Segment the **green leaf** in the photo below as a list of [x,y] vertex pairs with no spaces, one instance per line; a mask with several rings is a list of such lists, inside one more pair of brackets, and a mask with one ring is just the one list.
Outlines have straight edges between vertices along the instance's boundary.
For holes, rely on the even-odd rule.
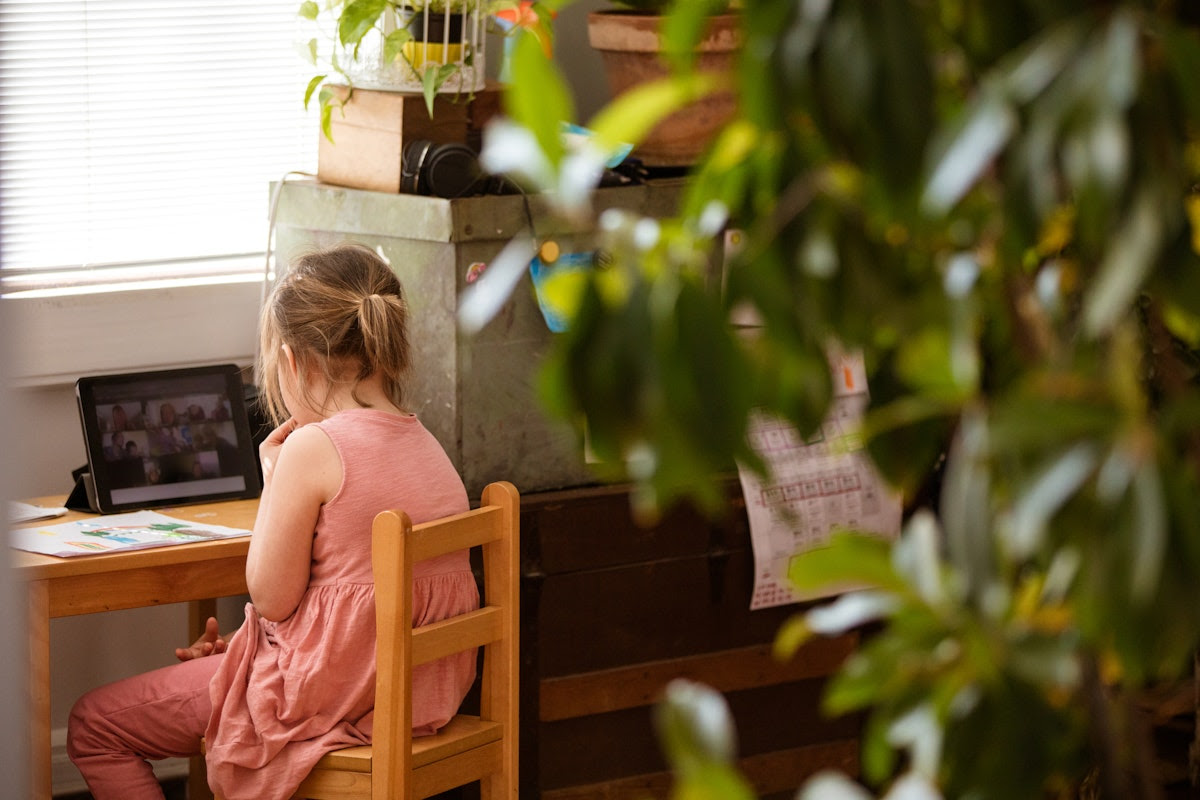
[[691,0],[687,2],[678,2],[673,4],[669,13],[663,20],[661,30],[663,48],[674,70],[681,73],[691,72],[696,58],[696,48],[705,33],[710,17],[723,11],[728,4],[728,0]]
[[454,62],[437,67],[431,66],[427,67],[422,76],[423,93],[427,109],[430,117],[434,116],[434,104],[438,90],[445,82],[459,67]]
[[1118,320],[1129,311],[1163,244],[1163,221],[1161,207],[1152,191],[1144,188],[1138,194],[1127,216],[1113,233],[1094,281],[1089,285],[1084,304],[1084,322],[1086,331],[1094,337],[1109,333]]
[[665,687],[662,700],[656,706],[654,720],[669,761],[676,770],[686,775],[707,764],[730,764],[736,757],[736,735],[732,715],[724,698],[718,691],[707,685],[696,681],[681,678],[670,681]]
[[1103,99],[1114,107],[1122,110],[1128,107],[1136,97],[1140,80],[1139,24],[1136,16],[1127,9],[1118,9],[1110,20],[1106,38],[1103,43]]
[[1072,447],[1043,466],[1017,497],[1012,516],[1009,544],[1015,557],[1022,559],[1032,557],[1042,546],[1045,532],[1052,518],[1075,494],[1094,470],[1098,460],[1094,449],[1084,442]]
[[338,38],[343,46],[358,45],[367,32],[373,27],[384,11],[389,8],[389,0],[352,0],[343,10],[338,19]]
[[839,595],[835,600],[811,609],[806,616],[808,624],[812,631],[827,636],[841,635],[866,624],[885,619],[897,611],[899,604],[895,596],[889,593],[874,591],[851,591]]
[[517,123],[532,132],[548,162],[556,168],[565,152],[561,136],[562,124],[574,120],[574,106],[571,92],[562,75],[551,61],[547,59],[537,37],[522,32],[518,37],[513,53],[511,66],[513,79],[510,89],[504,94],[504,104],[507,115]]
[[899,755],[887,740],[887,729],[890,725],[890,718],[881,713],[869,714],[864,727],[862,737],[862,754],[861,759],[863,776],[869,783],[876,784],[881,783],[893,773]]
[[587,127],[594,132],[599,147],[606,152],[624,143],[638,144],[661,121],[674,112],[717,88],[721,82],[720,78],[708,73],[694,73],[689,75],[669,77],[641,84],[623,93],[591,119]]
[[990,501],[992,486],[988,457],[989,451],[988,433],[982,412],[967,412],[964,416],[957,436],[949,452],[941,496],[941,508],[950,562],[965,579],[967,591],[977,598],[988,588],[987,584],[994,572]]
[[334,107],[325,102],[320,109],[320,132],[325,133],[325,139],[334,140]]
[[1195,77],[1200,74],[1200,41],[1193,31],[1172,27],[1164,38],[1169,65],[1173,74],[1173,80],[1175,91],[1182,99],[1192,119],[1200,119],[1200,86]]
[[1015,102],[1020,104],[1031,102],[1047,88],[1063,71],[1070,63],[1085,35],[1085,30],[1078,20],[1071,20],[1065,24],[1061,24],[1040,35],[1028,46],[1014,52],[1000,66],[999,71],[1004,88]]
[[818,590],[845,584],[866,585],[885,590],[904,592],[908,588],[893,570],[891,559],[891,545],[882,538],[841,532],[833,534],[828,546],[805,552],[793,557],[789,563],[788,577],[800,590]]
[[756,796],[751,786],[735,768],[722,764],[707,764],[695,772],[680,779],[679,784],[675,789],[675,796],[689,800],[753,800]]
[[807,780],[795,796],[795,800],[873,800],[874,796],[865,790],[861,785],[847,777],[833,770],[822,770]]
[[318,58],[318,42],[316,38],[311,38],[305,45],[305,50],[304,55],[311,64],[316,65]]
[[949,143],[942,146],[924,190],[922,206],[932,214],[944,214],[955,205],[989,166],[1016,129],[1017,115],[1002,94],[994,88],[984,90],[952,133]]
[[326,75],[317,75],[310,80],[307,86],[304,96],[304,107],[307,111],[310,100],[313,94],[326,78]]
[[310,20],[316,20],[319,13],[319,5],[313,0],[305,0],[300,6],[298,13],[300,17]]
[[385,63],[391,64],[403,57],[403,49],[405,44],[412,40],[412,34],[407,28],[398,28],[387,35],[384,40],[383,49],[383,58]]
[[787,619],[776,633],[773,646],[773,654],[778,661],[789,661],[803,645],[813,638],[814,633],[807,623],[806,615],[798,614]]
[[1157,586],[1162,569],[1167,540],[1167,522],[1164,506],[1164,491],[1156,463],[1150,462],[1139,470],[1134,481],[1134,504],[1136,523],[1133,533],[1132,594],[1136,601],[1144,603],[1149,600]]
[[1200,350],[1200,316],[1191,313],[1186,309],[1172,302],[1166,302],[1163,308],[1163,322],[1172,334],[1184,342],[1193,350]]
[[951,361],[951,345],[948,333],[944,328],[930,326],[906,338],[899,348],[896,368],[900,377],[916,391],[932,400],[949,401],[962,400],[971,386],[962,386],[956,378]]

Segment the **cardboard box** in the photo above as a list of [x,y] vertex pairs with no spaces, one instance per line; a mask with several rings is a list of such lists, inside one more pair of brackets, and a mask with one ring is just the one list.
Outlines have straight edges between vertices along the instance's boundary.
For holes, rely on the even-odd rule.
[[[433,117],[429,115],[423,94],[355,89],[341,109],[334,108],[331,122],[332,142],[319,132],[318,177],[321,182],[347,187],[394,193],[400,192],[402,156],[405,143],[416,140],[462,143],[479,150],[482,127],[500,110],[501,84],[490,82],[487,86],[470,97],[466,95],[440,94],[435,98]],[[348,91],[345,87],[333,87],[343,99]]]

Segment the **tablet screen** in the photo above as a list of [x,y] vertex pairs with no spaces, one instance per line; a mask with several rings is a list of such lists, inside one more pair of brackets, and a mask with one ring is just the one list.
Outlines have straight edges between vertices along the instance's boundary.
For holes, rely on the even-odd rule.
[[77,380],[76,390],[98,510],[105,513],[258,496],[261,482],[250,431],[239,369],[234,365],[90,377]]

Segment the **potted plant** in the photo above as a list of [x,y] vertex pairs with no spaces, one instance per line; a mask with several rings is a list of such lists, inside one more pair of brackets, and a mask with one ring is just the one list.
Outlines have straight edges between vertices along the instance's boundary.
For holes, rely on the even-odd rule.
[[312,21],[318,30],[303,45],[304,56],[322,71],[309,80],[304,97],[306,108],[315,95],[320,103],[322,131],[331,139],[330,122],[333,109],[347,102],[355,87],[389,91],[422,92],[432,117],[434,96],[441,92],[470,93],[482,89],[485,83],[484,27],[489,7],[489,0],[321,0],[306,0],[299,7],[299,16]]
[[[830,340],[863,350],[871,396],[863,433],[875,462],[908,497],[908,524],[896,545],[846,535],[794,562],[792,579],[809,586],[829,581],[869,588],[800,618],[781,633],[781,652],[810,636],[870,623],[871,633],[827,690],[828,710],[864,712],[862,785],[826,775],[808,786],[801,798],[1162,798],[1163,776],[1155,772],[1154,689],[1187,689],[1200,636],[1200,531],[1195,508],[1200,482],[1200,17],[1194,3],[929,3],[913,0],[846,3],[747,0],[737,114],[691,174],[677,220],[651,220],[608,214],[599,220],[608,264],[562,290],[569,323],[545,366],[542,385],[554,410],[585,427],[592,450],[617,466],[626,458],[643,500],[663,506],[680,495],[712,499],[712,475],[742,453],[751,410],[766,407],[808,432],[819,427],[832,393],[825,350]],[[588,124],[606,139],[634,141],[666,104],[644,93],[635,102],[618,98]],[[727,225],[743,229],[744,245],[718,281],[710,276]],[[549,130],[563,109],[512,101],[527,131]],[[568,178],[561,153],[527,172],[553,188]],[[746,307],[758,315],[756,336],[735,336],[730,319]],[[518,72],[508,92],[537,92],[538,80]],[[547,69],[530,58],[520,70]]]
[[[616,96],[642,84],[664,78],[671,70],[671,62],[687,57],[695,70],[731,81],[735,58],[740,45],[740,18],[736,10],[738,3],[721,0],[699,3],[705,9],[703,34],[694,38],[693,50],[688,53],[672,53],[672,41],[685,33],[664,26],[669,17],[665,14],[672,0],[620,0],[610,9],[591,12],[588,18],[588,43],[601,54],[611,92]],[[635,154],[646,165],[656,167],[689,166],[696,163],[717,132],[735,113],[736,99],[731,87],[704,95],[661,122],[638,145]]]

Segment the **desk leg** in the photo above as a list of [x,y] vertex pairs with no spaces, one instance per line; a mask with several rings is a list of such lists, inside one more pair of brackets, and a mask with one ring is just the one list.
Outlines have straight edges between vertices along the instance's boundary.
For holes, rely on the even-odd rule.
[[[211,616],[215,617],[217,604],[216,599],[206,599],[188,603],[188,629],[187,644],[196,641],[204,632],[206,620]],[[200,755],[190,758],[188,781],[188,800],[211,800],[213,796],[207,784],[206,768],[204,756]]]
[[30,777],[33,799],[38,800],[49,800],[52,796],[50,697],[50,631],[48,582],[44,581],[28,582],[28,596],[30,657],[29,668],[30,701],[29,710],[30,715],[32,760]]

